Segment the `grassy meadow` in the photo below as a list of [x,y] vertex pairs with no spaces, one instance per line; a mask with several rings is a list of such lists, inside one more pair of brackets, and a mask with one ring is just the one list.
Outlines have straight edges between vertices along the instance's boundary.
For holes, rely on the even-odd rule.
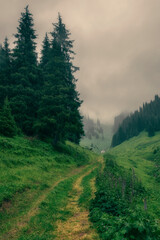
[[148,191],[147,198],[148,211],[152,212],[159,220],[160,218],[160,183],[159,179],[160,171],[155,174],[154,174],[156,170],[158,167],[156,163],[156,160],[159,155],[159,163],[160,161],[160,151],[157,151],[157,149],[160,149],[160,135],[159,131],[154,137],[148,137],[147,133],[143,132],[138,136],[131,139],[114,148],[109,151],[114,157],[115,155],[116,162],[121,166],[128,169],[133,169],[134,167],[134,170],[137,176],[141,181],[143,185],[147,190]]
[[101,239],[108,240],[118,240],[122,239],[126,240],[130,239],[141,240],[160,240],[160,161],[160,135],[159,131],[154,137],[148,137],[147,133],[143,132],[138,136],[133,138],[111,149],[104,155],[105,165],[103,172],[99,172],[96,181],[97,190],[95,195],[95,199],[93,199],[90,208],[90,217],[95,226],[98,230]]
[[[55,227],[49,225],[50,219],[57,210],[57,217],[63,214],[62,218],[65,218],[65,212],[58,213],[59,209],[64,205],[67,200],[69,191],[71,191],[72,185],[75,180],[88,166],[92,167],[96,162],[96,155],[89,151],[84,149],[77,145],[67,142],[66,145],[60,145],[55,151],[50,144],[42,142],[33,138],[20,137],[8,138],[0,136],[0,239],[49,239],[48,233],[44,234],[41,234],[49,228],[53,231]],[[49,211],[51,215],[47,215]],[[44,236],[41,238],[40,235]]]
[[36,240],[63,239],[67,240],[76,239],[97,239],[118,240],[122,239],[151,240],[159,240],[160,215],[160,169],[159,165],[160,153],[160,133],[156,133],[155,137],[148,137],[147,133],[143,132],[138,136],[126,141],[120,145],[109,150],[101,157],[94,153],[74,144],[67,142],[54,149],[50,144],[42,142],[33,138],[20,137],[8,138],[0,136],[0,240]]

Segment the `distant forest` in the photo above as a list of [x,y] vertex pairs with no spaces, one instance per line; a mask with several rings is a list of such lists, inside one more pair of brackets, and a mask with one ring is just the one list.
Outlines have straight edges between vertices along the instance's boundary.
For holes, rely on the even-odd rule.
[[112,147],[118,145],[124,141],[128,139],[138,135],[141,131],[145,131],[144,130],[148,132],[148,136],[154,136],[154,135],[156,131],[160,131],[160,96],[156,95],[154,100],[149,103],[144,103],[142,108],[141,106],[138,112],[138,110],[131,114],[123,120],[115,134],[113,135],[112,142]]
[[65,140],[69,140],[79,144],[80,139],[83,134],[83,129],[82,118],[79,111],[82,102],[79,97],[79,93],[76,89],[76,79],[74,74],[79,68],[73,65],[73,60],[75,54],[73,50],[73,40],[70,40],[71,33],[67,29],[59,13],[57,23],[53,23],[53,30],[50,34],[50,38],[46,32],[46,34],[43,41],[40,60],[38,62],[38,55],[36,51],[36,43],[37,35],[34,26],[33,16],[30,12],[27,5],[18,22],[17,33],[14,34],[15,40],[13,49],[10,49],[7,37],[4,42],[0,47],[0,133],[10,137],[20,133],[30,136],[37,136],[42,139],[51,139],[54,145]]
[[114,122],[112,130],[114,135],[116,133],[120,125],[123,121],[129,114],[130,113],[124,112],[121,113],[114,118]]
[[95,120],[89,117],[90,116],[85,116],[83,117],[84,131],[85,134],[82,138],[80,144],[81,146],[89,148],[98,153],[99,153],[103,150],[107,150],[110,147],[113,134],[112,131],[112,125],[108,123],[102,123],[99,119]]
[[104,141],[104,133],[102,123],[101,125],[100,120],[97,119],[96,123],[93,119],[92,119],[89,117],[84,116],[83,121],[84,127],[85,137],[91,140],[93,138],[99,139],[103,139]]

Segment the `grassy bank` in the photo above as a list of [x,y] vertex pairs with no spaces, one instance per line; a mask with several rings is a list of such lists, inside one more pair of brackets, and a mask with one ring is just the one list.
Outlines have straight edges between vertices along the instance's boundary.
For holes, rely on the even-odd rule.
[[[21,137],[10,138],[0,137],[0,239],[4,239],[4,235],[9,239],[8,233],[12,234],[19,222],[28,214],[28,219],[25,221],[29,221],[30,215],[34,215],[36,210],[35,210],[59,182],[77,173],[86,165],[95,160],[95,156],[91,152],[71,143],[67,142],[66,145],[62,145],[56,150],[49,144],[40,141],[36,139]],[[67,184],[70,184],[69,179]]]
[[[117,163],[127,169],[134,169],[135,173],[142,183],[148,192],[147,200],[148,210],[149,211],[153,214],[159,219],[160,219],[160,186],[160,182],[158,181],[160,173],[158,170],[157,165],[160,164],[160,158],[157,157],[160,156],[160,155],[159,151],[154,151],[160,148],[160,134],[159,132],[153,137],[149,137],[148,138],[147,133],[142,133],[137,137],[132,138],[131,140],[127,141],[116,147],[109,151],[115,158]],[[156,174],[154,174],[155,172],[156,170]]]
[[98,175],[96,183],[97,183],[97,188],[96,197],[92,202],[90,209],[90,214],[91,218],[98,230],[102,239],[112,239],[117,240],[122,239],[157,240],[160,238],[160,191],[159,175],[160,135],[158,132],[155,137],[149,138],[146,133],[142,133],[137,137],[133,138],[114,148],[104,155],[105,162],[105,167],[103,173]]

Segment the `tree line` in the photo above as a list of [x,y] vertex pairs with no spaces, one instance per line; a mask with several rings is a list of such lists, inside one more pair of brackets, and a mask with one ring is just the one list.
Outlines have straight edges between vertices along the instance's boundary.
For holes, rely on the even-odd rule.
[[138,135],[141,131],[145,131],[144,130],[148,132],[148,136],[154,136],[154,135],[156,131],[160,131],[160,97],[157,95],[155,95],[155,99],[149,103],[145,103],[144,102],[143,107],[138,108],[140,109],[131,114],[123,120],[115,134],[113,135],[112,142],[111,146],[113,147],[119,144],[128,139]]
[[36,51],[36,43],[37,35],[34,26],[33,16],[30,11],[27,5],[19,20],[16,34],[14,34],[15,39],[13,49],[10,49],[7,37],[4,42],[0,47],[0,120],[1,124],[0,133],[8,136],[12,136],[22,131],[25,135],[32,136],[37,136],[42,139],[52,139],[54,146],[60,141],[69,140],[79,144],[80,139],[83,134],[83,129],[82,118],[79,111],[82,102],[76,89],[76,80],[74,73],[80,69],[73,64],[74,55],[73,46],[74,41],[69,38],[71,34],[63,22],[60,14],[58,14],[58,22],[53,24],[53,30],[50,34],[50,38],[46,32],[46,34],[42,44],[41,57],[38,62],[38,55]]
[[83,117],[83,121],[84,127],[85,137],[91,140],[93,138],[99,139],[103,139],[104,141],[104,134],[103,127],[99,119],[98,118],[96,122],[88,116],[89,117],[85,116]]
[[124,112],[120,113],[119,115],[115,116],[114,121],[114,122],[113,126],[112,131],[114,135],[117,131],[120,125],[123,121],[129,114],[130,113]]

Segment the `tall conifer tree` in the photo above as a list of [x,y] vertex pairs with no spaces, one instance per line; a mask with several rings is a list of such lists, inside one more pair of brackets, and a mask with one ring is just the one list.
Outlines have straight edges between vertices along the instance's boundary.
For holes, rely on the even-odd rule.
[[9,47],[8,38],[6,37],[4,41],[4,48],[3,46],[4,56],[5,61],[4,64],[5,64],[4,67],[5,80],[6,80],[5,84],[9,84],[10,83],[11,67],[11,51]]
[[21,17],[19,21],[19,25],[17,28],[17,33],[14,35],[16,39],[15,42],[16,45],[14,49],[14,55],[13,53],[14,58],[14,62],[16,67],[16,69],[20,69],[22,67],[26,67],[26,66],[30,68],[34,66],[36,66],[37,62],[36,46],[36,42],[35,41],[37,37],[35,33],[34,26],[33,17],[29,10],[29,8],[27,5],[25,8],[25,12],[21,13]]
[[11,51],[9,47],[8,38],[6,37],[4,41],[3,46],[1,44],[0,49],[0,103],[2,106],[4,102],[4,98],[5,99],[7,95],[8,96],[10,92],[11,76],[12,67],[11,56]]
[[43,41],[42,49],[41,54],[40,65],[43,70],[45,70],[47,67],[48,61],[49,63],[50,49],[50,42],[48,36],[47,32]]
[[44,96],[41,103],[41,108],[39,109],[39,131],[45,135],[45,131],[49,132],[50,137],[52,137],[56,145],[58,141],[62,141],[68,139],[77,143],[79,142],[80,138],[83,133],[83,128],[80,114],[79,109],[81,103],[78,92],[76,90],[76,80],[74,76],[74,72],[79,69],[75,67],[72,62],[74,53],[72,49],[73,47],[73,41],[69,39],[70,33],[65,26],[59,13],[57,23],[53,24],[54,28],[53,32],[51,33],[52,37],[50,53],[49,57],[49,61],[46,68],[47,72],[45,76],[45,80],[46,82],[44,90]]
[[4,41],[3,47],[1,44],[0,49],[0,84],[7,85],[9,82],[11,71],[11,51],[9,47],[8,38],[6,37]]
[[39,94],[38,89],[40,88],[41,80],[41,76],[40,71],[37,65],[36,41],[36,36],[35,32],[34,27],[33,17],[29,10],[28,6],[27,6],[21,16],[15,37],[16,38],[15,43],[15,47],[13,50],[13,63],[14,71],[12,75],[12,80],[13,88],[11,100],[11,104],[16,121],[18,125],[26,134],[30,135],[34,133],[33,129],[33,125],[35,120],[37,111],[39,98]]

